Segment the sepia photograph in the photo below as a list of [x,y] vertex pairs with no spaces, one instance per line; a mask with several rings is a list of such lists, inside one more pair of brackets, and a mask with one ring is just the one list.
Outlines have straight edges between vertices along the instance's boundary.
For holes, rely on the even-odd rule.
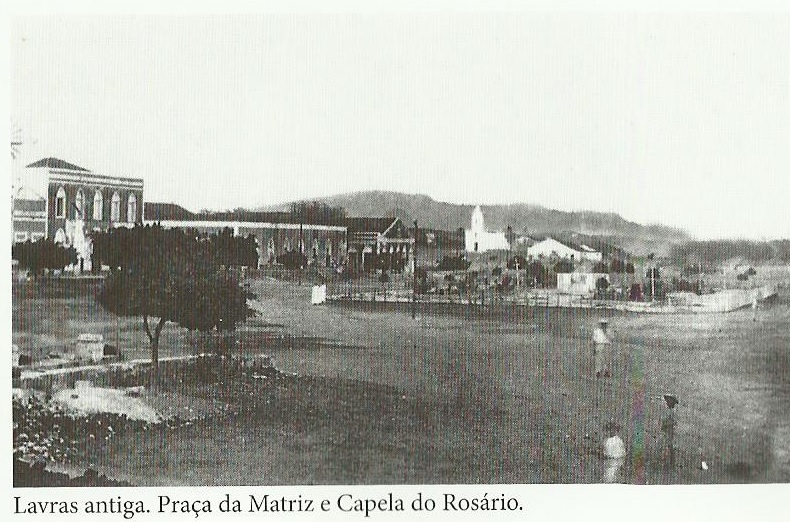
[[[19,13],[9,18],[10,255],[11,436],[15,513],[40,514],[24,497],[29,488],[302,486],[607,484],[637,486],[790,484],[790,12],[745,11],[485,9],[473,9],[282,9],[249,13]],[[441,501],[446,511],[513,511],[506,495]],[[296,500],[251,499],[257,511],[299,511]],[[161,497],[151,513],[184,511]],[[356,511],[353,497],[332,500],[338,511]]]

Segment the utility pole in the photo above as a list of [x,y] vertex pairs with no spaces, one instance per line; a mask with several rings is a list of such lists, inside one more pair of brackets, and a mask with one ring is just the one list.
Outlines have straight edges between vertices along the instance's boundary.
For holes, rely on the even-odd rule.
[[299,250],[298,265],[299,263],[298,270],[298,285],[301,286],[302,282],[302,272],[303,266],[302,268],[303,250],[303,221],[304,217],[300,215],[299,238]]
[[519,272],[520,266],[517,258],[515,259],[516,279],[516,287],[518,288],[520,285],[520,279]]
[[654,266],[650,268],[651,282],[651,302],[655,302],[655,268]]
[[416,319],[416,300],[417,278],[417,253],[418,231],[418,224],[417,220],[414,220],[414,236],[413,259],[414,266],[413,275],[413,282],[412,305],[412,319]]

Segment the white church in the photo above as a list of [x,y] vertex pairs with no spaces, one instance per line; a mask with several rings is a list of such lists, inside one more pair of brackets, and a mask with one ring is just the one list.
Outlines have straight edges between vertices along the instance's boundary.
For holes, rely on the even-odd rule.
[[509,244],[504,232],[490,232],[486,230],[482,211],[479,205],[474,208],[471,218],[471,228],[465,230],[465,248],[467,252],[484,252],[494,250],[509,250]]

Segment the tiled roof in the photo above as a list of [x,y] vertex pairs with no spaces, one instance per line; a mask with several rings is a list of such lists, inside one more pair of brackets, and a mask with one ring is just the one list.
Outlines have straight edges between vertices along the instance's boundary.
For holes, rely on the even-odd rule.
[[27,168],[38,168],[43,167],[85,172],[90,172],[89,170],[67,162],[57,158],[44,158],[28,165]]
[[207,212],[193,213],[176,204],[168,203],[145,203],[145,220],[150,221],[229,221],[263,223],[283,223],[313,225],[341,225],[345,223],[336,223],[329,219],[324,219],[320,216],[310,217],[301,217],[295,216],[289,212],[261,212],[241,210],[222,212]]
[[15,198],[13,202],[13,211],[47,211],[47,204],[45,199],[27,199]]

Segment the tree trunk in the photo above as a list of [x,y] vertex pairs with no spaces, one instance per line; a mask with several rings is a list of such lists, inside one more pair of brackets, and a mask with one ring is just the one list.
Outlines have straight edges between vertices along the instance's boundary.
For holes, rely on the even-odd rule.
[[159,322],[157,323],[153,332],[151,332],[148,320],[148,316],[144,315],[143,318],[145,331],[150,340],[151,353],[152,371],[150,381],[150,389],[158,389],[160,383],[159,366],[159,341],[161,332],[165,322],[164,318],[160,318]]

